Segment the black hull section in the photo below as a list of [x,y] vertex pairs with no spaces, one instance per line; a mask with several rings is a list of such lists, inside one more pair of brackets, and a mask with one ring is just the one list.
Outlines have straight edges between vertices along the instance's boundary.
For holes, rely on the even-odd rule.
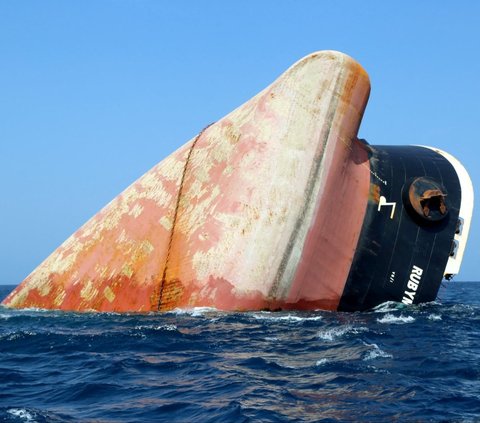
[[452,164],[443,156],[429,148],[412,146],[366,146],[370,151],[370,164],[371,170],[370,193],[365,219],[356,252],[338,309],[344,311],[368,310],[386,301],[402,302],[406,304],[416,304],[435,300],[450,256],[455,254],[455,234],[458,228],[461,193],[460,181]]

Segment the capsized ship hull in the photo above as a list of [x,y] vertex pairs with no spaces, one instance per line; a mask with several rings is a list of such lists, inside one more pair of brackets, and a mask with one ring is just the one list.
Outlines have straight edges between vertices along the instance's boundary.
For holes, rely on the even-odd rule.
[[[434,299],[449,262],[455,274],[461,261],[473,204],[466,204],[462,197],[462,189],[470,189],[468,175],[453,165],[446,154],[422,147],[375,148],[356,138],[370,90],[368,75],[357,62],[340,52],[324,51],[307,56],[294,65],[262,92],[219,121],[211,125],[136,181],[63,243],[3,301],[5,306],[87,311],[146,312],[205,306],[226,310],[295,309],[361,310],[389,300],[415,303]],[[428,207],[431,217],[418,218],[415,211],[403,197],[407,186],[417,177],[427,177],[438,182]],[[465,224],[459,234],[457,226],[462,206]],[[420,281],[417,274],[410,278],[413,267],[421,269]],[[459,248],[450,255],[452,242],[458,242]],[[413,282],[417,282],[414,297],[404,292],[412,292]],[[438,209],[444,206],[448,208],[440,218]]]

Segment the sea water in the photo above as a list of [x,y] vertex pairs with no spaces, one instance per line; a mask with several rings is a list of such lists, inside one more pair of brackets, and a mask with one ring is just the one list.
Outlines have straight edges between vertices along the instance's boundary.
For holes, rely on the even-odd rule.
[[[230,313],[209,309],[178,310],[163,314],[71,313],[57,311],[0,309],[0,422],[155,422],[324,422],[347,421],[480,421],[480,282],[451,282],[441,289],[438,302],[416,306],[387,303],[370,312],[354,313],[324,312],[264,312]],[[0,286],[0,299],[14,287]]]

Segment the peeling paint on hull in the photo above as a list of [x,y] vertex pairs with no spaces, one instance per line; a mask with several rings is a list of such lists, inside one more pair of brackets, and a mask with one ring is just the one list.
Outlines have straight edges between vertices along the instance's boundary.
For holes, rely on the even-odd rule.
[[[62,244],[3,302],[9,307],[37,307],[50,309],[147,312],[181,307],[210,306],[228,310],[264,309],[284,307],[335,309],[338,303],[352,259],[368,197],[369,171],[367,156],[354,142],[369,93],[369,78],[357,62],[340,53],[327,51],[313,54],[299,61],[270,86],[246,103],[205,130],[199,138],[192,140],[158,164],[117,197]],[[339,210],[337,204],[327,195],[350,195],[358,188],[361,192],[354,202],[359,212],[352,219],[348,210]],[[339,263],[333,270],[329,264],[334,254]],[[322,255],[314,254],[318,247]]]
[[371,193],[369,151],[356,137],[370,91],[368,75],[356,61],[339,52],[323,51],[305,57],[290,68],[271,85],[246,103],[206,129],[137,180],[63,243],[5,299],[3,305],[20,308],[30,307],[82,311],[148,312],[200,306],[207,306],[225,310],[284,309],[337,309],[351,268]]

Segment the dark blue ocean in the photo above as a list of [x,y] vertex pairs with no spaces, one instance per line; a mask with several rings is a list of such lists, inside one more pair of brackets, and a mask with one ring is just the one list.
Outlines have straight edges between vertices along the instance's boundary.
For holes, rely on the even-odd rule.
[[[388,302],[375,311],[360,313],[316,312],[271,312],[225,313],[209,309],[199,309],[156,315],[85,314],[32,310],[19,311],[0,308],[0,422],[235,422],[438,421],[467,422],[480,421],[480,282],[451,282],[441,289],[438,302],[411,307]],[[0,286],[0,299],[14,287]]]

